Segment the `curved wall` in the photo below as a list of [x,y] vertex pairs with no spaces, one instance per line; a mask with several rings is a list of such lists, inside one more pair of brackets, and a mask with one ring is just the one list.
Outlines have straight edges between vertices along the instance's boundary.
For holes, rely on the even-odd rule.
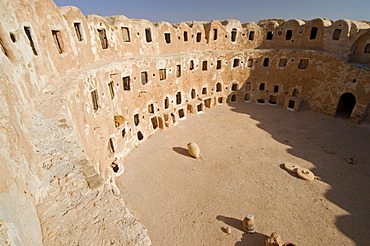
[[[66,117],[71,127],[70,132],[95,170],[114,187],[114,174],[112,167],[123,162],[126,154],[158,130],[167,128],[194,114],[204,112],[217,105],[239,101],[263,101],[267,104],[275,104],[297,110],[301,107],[329,115],[335,115],[341,94],[351,92],[356,98],[356,103],[350,118],[353,123],[370,119],[370,110],[366,110],[370,102],[370,52],[369,23],[356,21],[317,19],[309,21],[297,20],[263,20],[258,23],[241,23],[235,20],[170,24],[166,22],[152,23],[146,20],[133,20],[122,16],[102,17],[94,15],[84,17],[79,9],[72,7],[57,8],[52,1],[6,0],[0,3],[1,80],[2,124],[7,131],[2,132],[3,146],[1,155],[4,160],[4,170],[10,169],[7,178],[19,192],[26,204],[33,208],[45,196],[48,185],[41,164],[46,157],[36,152],[34,129],[29,126],[41,109],[39,101],[47,95],[50,101],[41,105],[51,110],[58,105],[52,117],[56,121]],[[36,241],[40,233],[32,232]],[[37,223],[37,215],[33,215],[33,223]],[[11,195],[2,190],[2,195]],[[8,220],[17,220],[15,212],[14,217]],[[3,139],[12,139],[11,143]],[[13,146],[22,146],[15,150]]]

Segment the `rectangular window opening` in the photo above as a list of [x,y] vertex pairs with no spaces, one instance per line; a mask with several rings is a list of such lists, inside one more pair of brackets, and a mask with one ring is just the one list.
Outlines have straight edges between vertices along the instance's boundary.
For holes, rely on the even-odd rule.
[[145,30],[146,42],[152,42],[151,28],[150,30],[150,28],[146,28]]
[[274,32],[272,31],[268,31],[267,33],[266,40],[272,40],[273,38]]
[[270,95],[268,102],[271,104],[277,104],[277,96],[273,95]]
[[265,90],[265,83],[260,83],[259,88],[259,90]]
[[123,84],[124,91],[125,90],[130,90],[130,76],[126,76],[122,78]]
[[196,42],[200,42],[201,40],[202,33],[200,32],[198,32],[196,36]]
[[164,36],[165,36],[165,40],[167,44],[171,43],[171,40],[170,33],[165,33]]
[[165,109],[169,108],[169,99],[167,96],[164,101],[164,107]]
[[181,77],[181,65],[176,65],[176,77]]
[[76,33],[77,39],[80,43],[83,39],[82,32],[81,23],[74,23],[74,28]]
[[202,64],[202,70],[205,71],[207,70],[207,61],[203,61]]
[[287,59],[285,58],[281,58],[279,61],[279,67],[286,67],[287,61]]
[[178,104],[178,105],[182,103],[182,99],[181,92],[178,92],[176,95],[176,104]]
[[213,29],[213,40],[217,40],[217,29]]
[[238,84],[234,83],[233,82],[231,89],[233,91],[237,91],[238,87]]
[[197,105],[197,110],[198,112],[202,112],[203,110],[203,104],[202,103]]
[[148,75],[147,71],[143,71],[142,73],[141,71],[141,81],[142,85],[145,85],[148,81]]
[[152,117],[151,120],[152,125],[154,130],[158,128],[158,122],[157,117]]
[[293,100],[289,100],[288,104],[288,108],[290,109],[294,109],[295,105],[295,101]]
[[130,42],[130,35],[129,28],[127,27],[121,27],[123,41],[126,42]]
[[370,54],[370,43],[366,44],[364,51],[364,53]]
[[342,30],[343,29],[335,29],[332,36],[332,40],[339,40]]
[[103,49],[107,49],[108,47],[108,42],[106,34],[106,30],[104,29],[98,29],[99,38],[101,43],[101,45]]
[[263,66],[266,67],[270,66],[269,65],[269,58],[264,58],[263,62]]
[[164,129],[165,128],[165,124],[163,118],[164,117],[157,117],[159,125],[160,130],[161,129]]
[[149,104],[148,107],[148,112],[150,113],[154,113],[154,105],[153,104]]
[[91,91],[91,95],[93,107],[94,110],[98,110],[99,106],[98,105],[98,93],[96,88],[95,90]]
[[114,82],[112,81],[108,83],[109,90],[110,92],[111,98],[112,100],[115,96],[114,86]]
[[61,37],[61,34],[59,30],[52,30],[52,33],[53,39],[59,53],[59,54],[63,53],[63,47],[62,47],[63,45]]
[[253,65],[254,60],[252,59],[248,59],[247,63],[247,67],[252,67]]
[[186,31],[184,31],[184,41],[187,42],[188,40],[188,32]]
[[190,70],[194,70],[194,62],[192,59],[190,62]]
[[301,69],[306,69],[308,66],[309,59],[300,59],[299,62],[298,68]]
[[292,30],[287,30],[285,40],[291,40],[292,38]]
[[318,28],[316,27],[312,27],[311,30],[309,39],[312,40],[316,39],[318,31]]
[[240,64],[240,59],[234,59],[233,62],[233,67],[238,67]]
[[250,31],[249,34],[248,39],[250,40],[254,40],[255,31]]
[[202,90],[202,95],[206,95],[207,93],[207,87],[203,87]]
[[137,126],[138,126],[139,122],[140,122],[139,119],[139,114],[135,114],[134,117],[134,125]]
[[211,98],[204,100],[204,103],[205,107],[210,108],[211,108],[211,102],[212,104]]
[[222,61],[221,60],[217,60],[216,70],[217,68],[217,70],[221,69],[222,63]]
[[280,86],[276,85],[275,84],[273,92],[277,92],[275,93],[279,92],[279,87]]
[[180,109],[178,112],[179,116],[179,118],[184,118],[185,116],[184,109]]
[[24,30],[31,46],[32,50],[35,56],[36,55],[37,57],[38,53],[36,49],[35,44],[32,37],[31,28],[29,27],[24,27]]
[[160,80],[165,80],[166,78],[166,69],[159,69],[159,72]]
[[231,34],[231,41],[234,42],[236,41],[237,31],[237,29],[232,29]]

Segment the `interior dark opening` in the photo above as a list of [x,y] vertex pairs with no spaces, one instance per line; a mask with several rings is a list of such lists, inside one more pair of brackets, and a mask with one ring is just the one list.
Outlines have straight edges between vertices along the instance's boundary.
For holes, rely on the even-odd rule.
[[292,30],[287,30],[285,39],[287,40],[291,40],[292,36]]
[[348,119],[351,115],[356,103],[356,99],[354,95],[351,93],[344,93],[340,98],[336,112],[335,116],[336,116]]
[[231,41],[234,42],[236,41],[237,30],[236,29],[232,29],[231,36]]
[[318,32],[318,28],[316,27],[312,27],[311,30],[309,39],[312,40],[316,39],[317,34]]
[[144,137],[142,133],[141,132],[140,130],[137,134],[138,140],[140,140],[141,141]]
[[236,102],[237,100],[236,96],[234,93],[231,97],[231,102]]
[[295,101],[293,100],[289,100],[288,104],[288,108],[290,109],[294,109],[295,103]]
[[146,42],[152,42],[151,29],[150,28],[146,28],[145,31],[146,38]]

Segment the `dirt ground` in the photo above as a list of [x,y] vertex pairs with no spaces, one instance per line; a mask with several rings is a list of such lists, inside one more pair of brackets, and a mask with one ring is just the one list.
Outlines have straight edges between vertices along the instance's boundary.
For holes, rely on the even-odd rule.
[[[127,156],[125,173],[117,180],[122,193],[122,197],[130,210],[148,229],[153,245],[159,246],[170,245],[237,245],[263,245],[266,237],[276,230],[285,242],[293,242],[300,246],[323,245],[347,246],[354,245],[369,245],[370,239],[370,162],[370,125],[353,125],[342,119],[338,119],[303,110],[295,112],[276,106],[242,102],[233,104],[213,107],[202,114],[192,116],[173,127],[156,133]],[[291,162],[309,169],[322,179],[311,182],[305,181],[284,170],[281,164]],[[241,225],[241,221],[247,213],[252,213],[258,225],[256,234],[244,234]],[[194,141],[200,146],[202,159],[195,160],[187,154],[186,146],[189,141]],[[355,165],[351,165],[346,160],[354,156]],[[231,227],[231,235],[227,235],[224,231],[226,227]]]

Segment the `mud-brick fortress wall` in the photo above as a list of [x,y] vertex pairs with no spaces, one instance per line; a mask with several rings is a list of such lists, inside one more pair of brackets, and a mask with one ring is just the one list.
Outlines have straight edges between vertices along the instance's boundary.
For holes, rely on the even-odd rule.
[[[153,23],[146,20],[129,19],[123,16],[102,17],[94,15],[84,17],[80,10],[74,7],[57,8],[51,0],[5,0],[0,3],[1,106],[1,165],[0,194],[5,202],[2,206],[9,221],[19,221],[14,225],[20,239],[40,240],[38,222],[35,206],[47,192],[49,172],[45,171],[45,160],[54,158],[51,153],[41,154],[37,148],[52,138],[57,142],[58,136],[51,134],[41,138],[36,130],[46,122],[63,127],[70,138],[64,142],[64,148],[81,148],[80,155],[84,156],[104,180],[108,180],[114,188],[114,174],[122,171],[125,154],[157,131],[177,124],[193,114],[205,112],[217,105],[240,101],[270,104],[297,110],[301,107],[329,115],[335,115],[341,96],[345,93],[351,93],[356,101],[349,120],[355,123],[370,121],[370,23],[357,21],[317,19],[309,21],[297,20],[263,20],[258,23],[241,23],[235,20],[171,24],[166,22]],[[31,219],[24,223],[20,211]],[[13,207],[9,204],[24,204],[19,207]]]

